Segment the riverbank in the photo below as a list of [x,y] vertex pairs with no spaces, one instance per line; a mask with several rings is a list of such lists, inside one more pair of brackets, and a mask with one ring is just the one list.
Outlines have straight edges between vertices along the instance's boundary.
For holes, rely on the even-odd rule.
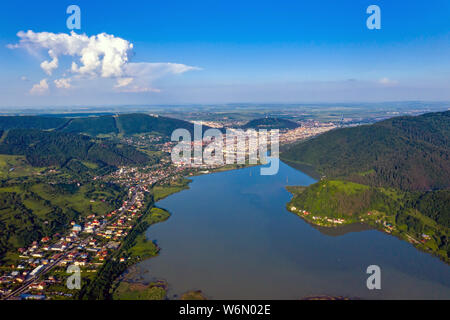
[[[152,207],[149,214],[145,214],[142,219],[149,227],[157,223],[165,221],[170,217],[170,213],[166,210],[153,206],[158,202],[176,193],[189,189],[189,185],[192,181],[188,177],[240,169],[247,167],[249,165],[229,165],[209,170],[201,171],[166,185],[156,186],[151,189],[150,194],[152,198]],[[152,283],[146,284],[134,281],[130,282],[128,278],[118,276],[113,281],[112,289],[110,291],[110,296],[114,299],[166,299],[167,297],[167,283],[165,286],[161,285],[162,281],[158,281],[156,286]],[[132,263],[128,263],[127,270],[144,260],[157,256],[159,252],[159,248],[156,243],[149,241],[146,236],[147,229],[143,230],[139,227],[139,231],[132,245],[127,251],[128,261],[132,261]],[[205,298],[200,291],[190,291],[183,294],[180,298],[184,300],[203,300]]]
[[[310,224],[322,228],[337,229],[356,224],[364,224],[372,228],[396,237],[410,243],[416,248],[439,258],[446,263],[450,263],[447,251],[441,249],[435,239],[447,231],[432,221],[415,212],[415,216],[425,220],[426,226],[420,234],[410,230],[408,225],[399,224],[397,215],[391,212],[373,209],[373,207],[381,207],[370,200],[371,196],[380,200],[380,195],[373,196],[374,192],[370,187],[347,182],[329,181],[322,181],[313,187],[314,192],[305,187],[285,187],[293,196],[286,206],[287,210],[297,215]],[[381,190],[395,199],[383,199],[383,201],[402,201],[401,197],[390,190]],[[346,214],[341,211],[345,208],[352,213]],[[303,196],[308,191],[311,195]],[[329,210],[334,207],[336,211]],[[389,206],[385,206],[387,211]]]
[[157,244],[147,239],[146,232],[150,226],[165,221],[170,217],[170,213],[166,210],[153,206],[156,202],[176,193],[189,188],[188,185],[192,181],[186,178],[168,185],[154,187],[151,192],[151,199],[149,210],[141,217],[142,223],[145,227],[138,227],[134,229],[137,233],[131,245],[125,252],[128,258],[127,268],[111,280],[113,283],[108,294],[114,299],[135,299],[139,298],[146,299],[161,299],[165,298],[167,290],[167,285],[163,285],[159,282],[155,285],[147,285],[135,283],[131,284],[120,277],[125,271],[142,261],[157,256],[160,249]]
[[142,237],[142,233],[145,233],[149,226],[156,223],[167,219],[168,215],[162,215],[161,212],[155,212],[154,207],[154,201],[152,196],[146,195],[144,202],[146,205],[142,210],[142,214],[116,250],[112,252],[108,259],[98,271],[93,279],[82,279],[82,287],[78,295],[79,299],[95,300],[102,299],[110,299],[114,289],[114,284],[117,278],[130,266],[142,260],[143,257],[148,257],[157,254],[158,250],[157,246],[152,243],[147,243]]
[[[155,205],[167,210],[172,214],[169,220],[150,228],[146,234],[150,241],[156,241],[162,249],[156,259],[145,259],[136,266],[135,276],[130,280],[148,285],[158,280],[165,280],[168,284],[167,299],[180,299],[185,292],[202,289],[208,299],[298,299],[323,295],[382,299],[438,297],[445,297],[448,280],[448,267],[437,259],[421,253],[407,243],[373,230],[365,232],[353,232],[345,236],[329,237],[285,211],[284,207],[291,197],[285,189],[287,175],[291,184],[308,186],[317,181],[281,162],[279,174],[272,176],[260,176],[258,167],[213,174],[206,174],[193,178],[188,190],[178,193],[159,201]],[[366,274],[363,267],[372,263],[382,266],[386,289],[376,294],[365,289]],[[427,266],[425,271],[419,266]]]

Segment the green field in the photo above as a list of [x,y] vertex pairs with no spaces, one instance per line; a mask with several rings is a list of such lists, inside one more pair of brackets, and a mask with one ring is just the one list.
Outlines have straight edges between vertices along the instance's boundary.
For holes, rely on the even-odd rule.
[[60,207],[73,209],[83,215],[93,213],[97,215],[103,215],[115,209],[107,200],[112,201],[117,195],[109,190],[103,189],[98,185],[83,185],[79,187],[74,191],[65,192],[54,186],[49,185],[42,183],[32,185],[31,190],[33,192],[43,199],[49,201],[52,205]]
[[[132,247],[128,251],[128,255],[133,258],[145,259],[154,256],[158,253],[158,248],[153,242],[148,240],[145,232],[138,234]],[[167,220],[170,216],[170,213],[168,211],[158,208],[151,208],[150,213],[145,216],[143,220],[150,225]]]
[[[14,262],[14,254],[18,248],[27,246],[33,241],[39,240],[45,236],[52,236],[56,233],[63,232],[69,228],[72,220],[79,222],[81,218],[93,213],[102,216],[117,208],[126,194],[120,187],[94,182],[79,184],[75,182],[62,182],[56,183],[55,180],[66,181],[65,175],[51,177],[44,175],[36,177],[32,176],[23,176],[19,178],[4,180],[0,188],[0,259],[9,262]],[[23,166],[23,172],[29,172],[29,167]]]
[[156,202],[165,198],[173,194],[189,188],[188,185],[190,182],[190,180],[186,179],[181,180],[183,181],[171,183],[170,185],[156,186],[153,188],[152,193],[153,191],[154,201]]
[[195,290],[197,291],[190,291],[183,294],[180,299],[183,300],[207,300],[203,294],[200,290]]
[[137,283],[131,283],[122,281],[118,287],[115,291],[113,295],[113,300],[162,300],[166,298],[167,285],[162,282],[152,283],[148,285]]
[[0,179],[5,179],[22,177],[26,176],[37,175],[45,170],[45,168],[33,167],[29,165],[24,156],[6,155],[0,155]]

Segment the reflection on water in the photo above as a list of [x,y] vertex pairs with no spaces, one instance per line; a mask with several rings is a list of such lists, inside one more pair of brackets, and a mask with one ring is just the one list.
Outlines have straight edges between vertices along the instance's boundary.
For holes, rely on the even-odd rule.
[[344,235],[348,233],[366,231],[375,229],[370,226],[366,224],[362,223],[357,223],[335,227],[328,227],[318,226],[307,222],[310,226],[314,228],[323,234],[329,236],[340,236]]
[[[450,299],[450,278],[449,267],[438,259],[416,249],[406,242],[363,225],[346,226],[342,229],[328,229],[313,227],[300,218],[286,210],[286,205],[291,196],[285,188],[288,179],[289,185],[308,185],[314,182],[312,178],[280,162],[280,170],[276,176],[260,176],[258,167],[249,168],[195,177],[189,189],[162,200],[157,204],[173,213],[169,220],[149,228],[147,235],[150,240],[156,240],[161,248],[160,256],[141,262],[137,267],[140,277],[147,281],[154,279],[163,279],[169,282],[169,294],[178,295],[190,290],[202,290],[208,298],[223,299],[297,299],[308,296],[327,295],[366,298],[427,298]],[[373,264],[380,265],[382,274],[382,290],[369,291],[366,287],[366,267]]]

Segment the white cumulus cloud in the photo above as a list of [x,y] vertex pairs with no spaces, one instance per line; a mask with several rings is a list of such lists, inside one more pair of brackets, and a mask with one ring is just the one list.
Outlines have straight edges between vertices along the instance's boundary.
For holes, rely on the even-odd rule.
[[[151,89],[151,82],[158,78],[171,74],[175,75],[194,70],[201,70],[199,68],[176,63],[152,63],[146,62],[134,63],[130,62],[130,58],[133,54],[133,44],[126,40],[116,36],[103,33],[91,36],[84,34],[78,34],[72,31],[69,35],[65,33],[37,32],[29,31],[25,32],[21,31],[16,34],[20,39],[18,44],[11,44],[6,47],[11,49],[24,48],[33,54],[40,50],[46,50],[50,59],[42,61],[40,66],[47,75],[51,76],[59,67],[61,56],[67,56],[72,58],[70,70],[76,79],[110,78],[117,78],[115,87],[125,91],[127,87],[130,92],[153,92],[158,89]],[[70,79],[60,79],[53,81],[58,88],[70,88]]]
[[130,77],[128,78],[121,78],[117,79],[117,84],[116,82],[115,88],[119,88],[128,86],[128,85],[132,83],[134,79]]
[[47,80],[48,79],[42,79],[38,84],[34,84],[31,90],[30,89],[30,94],[35,95],[42,95],[49,91],[49,86]]
[[66,89],[71,88],[71,79],[67,78],[60,78],[62,79],[58,79],[54,80],[54,83],[57,88],[62,88]]
[[167,74],[181,74],[188,71],[201,70],[200,68],[196,67],[188,66],[183,64],[173,63],[152,63],[143,62],[139,63],[129,63],[125,66],[124,71],[127,75],[131,76],[140,77],[155,77],[155,78],[163,76]]
[[58,64],[59,62],[58,57],[52,50],[47,51],[52,59],[51,61],[43,61],[40,66],[48,75],[52,75],[53,70],[57,69],[58,68]]
[[153,81],[164,76],[181,74],[189,71],[202,70],[199,68],[177,63],[150,63],[146,62],[134,63],[129,62],[124,67],[124,74],[127,78],[118,79],[116,88],[121,88],[121,92],[161,92],[161,90],[149,86]]

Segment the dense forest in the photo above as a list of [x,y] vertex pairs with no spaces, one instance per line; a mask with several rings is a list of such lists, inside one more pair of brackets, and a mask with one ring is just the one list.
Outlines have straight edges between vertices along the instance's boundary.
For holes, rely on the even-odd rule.
[[40,167],[49,166],[63,166],[71,160],[74,159],[90,161],[105,166],[116,166],[148,163],[150,157],[130,146],[124,145],[118,145],[105,140],[96,140],[86,136],[77,134],[48,131],[14,129],[2,133],[2,138],[0,142],[0,154],[15,155],[24,155],[31,165]]
[[449,142],[450,130],[450,111],[439,113],[432,113],[414,117],[397,117],[371,125],[333,130],[308,141],[295,145],[283,153],[281,157],[291,162],[301,163],[315,167],[318,172],[329,178],[343,178],[356,182],[373,186],[395,187],[404,190],[415,190],[426,191],[432,189],[441,189],[450,187],[450,146]]
[[[149,132],[158,133],[168,137],[170,137],[173,131],[177,129],[187,129],[193,135],[194,129],[194,125],[191,123],[186,121],[173,118],[164,117],[158,116],[152,116],[140,114],[124,114],[117,117],[118,125],[124,133],[129,135],[134,134]],[[204,126],[204,131],[209,127]]]
[[120,131],[117,129],[115,117],[111,116],[101,116],[99,117],[87,117],[70,119],[60,130],[64,132],[81,133],[88,134],[94,136],[101,134],[116,134]]
[[53,117],[37,116],[0,116],[0,130],[17,129],[35,129],[46,130],[58,128],[63,125],[69,120],[62,118]]
[[[92,136],[116,134],[129,135],[144,133],[154,133],[169,137],[175,129],[181,128],[186,129],[193,134],[194,125],[186,121],[172,118],[148,115],[146,114],[138,113],[134,114],[107,115],[83,117],[59,117],[37,116],[0,116],[0,130],[21,129],[28,129],[51,130],[57,132],[80,133],[86,134]],[[204,131],[210,127],[204,126]]]

